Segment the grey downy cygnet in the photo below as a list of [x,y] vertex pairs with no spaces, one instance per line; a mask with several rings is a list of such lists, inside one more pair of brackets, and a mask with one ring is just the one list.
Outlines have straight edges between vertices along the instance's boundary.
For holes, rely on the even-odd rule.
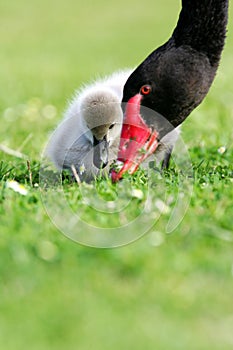
[[100,80],[96,81],[92,84],[86,86],[76,93],[67,110],[63,119],[51,137],[45,152],[47,157],[53,162],[57,169],[70,169],[74,166],[81,180],[90,181],[100,174],[108,174],[111,163],[117,159],[123,116],[121,105],[124,84],[133,70],[126,70],[117,72],[110,76]]

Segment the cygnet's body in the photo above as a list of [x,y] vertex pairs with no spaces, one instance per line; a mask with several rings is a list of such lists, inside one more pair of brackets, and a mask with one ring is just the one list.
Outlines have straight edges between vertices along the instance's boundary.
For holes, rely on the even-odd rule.
[[101,173],[108,174],[111,163],[117,158],[123,115],[121,107],[121,103],[124,85],[132,70],[126,70],[115,73],[104,79],[97,81],[90,85],[85,86],[81,91],[78,91],[66,112],[63,121],[57,128],[51,138],[46,150],[46,154],[58,169],[70,169],[73,164],[81,180],[89,181]]

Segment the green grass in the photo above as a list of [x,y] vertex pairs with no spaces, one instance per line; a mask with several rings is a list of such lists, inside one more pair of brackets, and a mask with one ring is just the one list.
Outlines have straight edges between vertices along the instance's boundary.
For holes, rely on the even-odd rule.
[[[135,234],[155,220],[155,224],[140,240],[118,249],[97,249],[78,245],[61,234],[49,219],[43,201],[60,200],[60,192],[49,189],[42,194],[36,185],[39,181],[40,155],[50,133],[60,119],[70,97],[75,89],[95,76],[107,74],[119,68],[135,66],[152,50],[168,38],[176,22],[179,9],[179,1],[113,2],[101,1],[97,3],[74,1],[37,1],[19,0],[15,2],[0,2],[1,19],[0,32],[1,49],[0,56],[0,114],[1,118],[0,143],[14,150],[19,150],[27,156],[24,160],[1,152],[0,171],[0,349],[17,350],[28,348],[33,350],[142,349],[202,349],[233,349],[233,305],[232,301],[233,281],[233,233],[232,228],[233,178],[232,115],[233,106],[232,73],[233,46],[232,23],[229,24],[228,38],[218,74],[207,98],[184,124],[182,136],[188,149],[192,166],[193,178],[173,162],[170,170],[162,175],[156,171],[153,175],[153,189],[147,214],[148,222],[141,221],[128,232]],[[84,221],[104,228],[121,226],[142,214],[148,192],[147,175],[142,172],[114,186],[107,180],[98,181],[90,186],[63,183],[64,205],[65,228],[70,226],[69,213],[78,213]],[[169,235],[166,229],[178,197],[181,203],[190,202],[186,214],[178,227]],[[6,182],[13,179],[25,185],[29,193],[24,196],[6,187]],[[158,200],[169,203],[170,210],[160,213]],[[114,199],[117,208],[125,207],[123,214],[111,214]],[[27,164],[27,158],[30,162],[32,176],[32,187]],[[227,151],[220,155],[218,149],[225,146]],[[98,213],[93,206],[106,213]],[[174,220],[180,216],[176,212]]]

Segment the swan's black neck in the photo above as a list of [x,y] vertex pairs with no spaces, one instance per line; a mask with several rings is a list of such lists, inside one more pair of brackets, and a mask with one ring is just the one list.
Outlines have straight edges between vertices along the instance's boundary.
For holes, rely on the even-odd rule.
[[173,33],[172,37],[177,47],[185,45],[191,46],[194,49],[205,54],[209,59],[211,64],[214,65],[218,64],[224,44],[226,33],[226,27],[228,16],[228,0],[182,0],[182,8],[177,25]]

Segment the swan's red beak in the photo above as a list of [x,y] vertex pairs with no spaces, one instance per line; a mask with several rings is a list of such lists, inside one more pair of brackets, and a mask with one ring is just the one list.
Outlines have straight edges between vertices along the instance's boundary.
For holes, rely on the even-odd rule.
[[118,161],[123,162],[122,168],[117,172],[116,170],[112,170],[111,175],[113,183],[121,179],[124,173],[128,171],[132,175],[138,168],[141,163],[153,153],[154,153],[158,145],[158,135],[157,131],[151,129],[147,125],[142,118],[140,114],[140,107],[142,96],[141,94],[137,94],[128,101],[126,108],[124,117],[119,150],[118,155]]

